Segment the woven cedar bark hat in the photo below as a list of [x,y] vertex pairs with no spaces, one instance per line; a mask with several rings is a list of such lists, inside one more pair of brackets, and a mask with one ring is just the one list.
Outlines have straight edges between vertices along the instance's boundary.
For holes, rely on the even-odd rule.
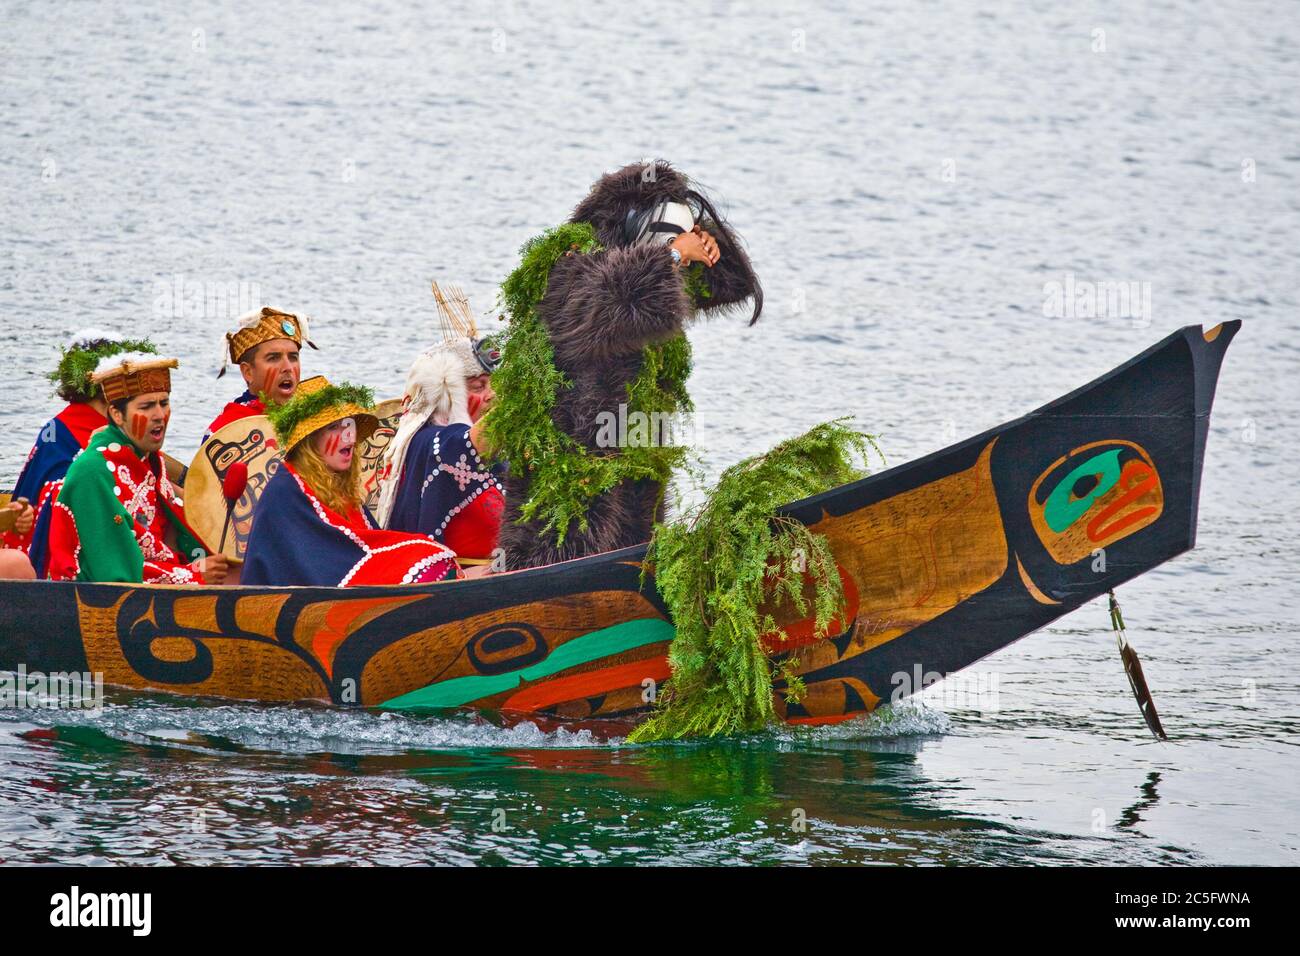
[[248,350],[264,342],[276,339],[289,339],[301,348],[304,342],[313,348],[317,348],[308,338],[307,319],[268,307],[264,307],[241,316],[235,329],[225,334],[226,346],[229,363],[237,364]]
[[133,352],[108,356],[102,359],[94,371],[89,373],[88,377],[91,383],[100,387],[106,401],[111,402],[132,398],[140,394],[171,391],[170,369],[178,367],[178,361],[173,358],[164,358],[144,353]]
[[358,444],[366,440],[380,424],[372,410],[374,402],[372,390],[347,383],[332,384],[323,376],[316,376],[300,382],[291,400],[282,406],[267,408],[266,413],[272,422],[283,454],[287,455],[302,441],[321,428],[350,417],[356,419]]

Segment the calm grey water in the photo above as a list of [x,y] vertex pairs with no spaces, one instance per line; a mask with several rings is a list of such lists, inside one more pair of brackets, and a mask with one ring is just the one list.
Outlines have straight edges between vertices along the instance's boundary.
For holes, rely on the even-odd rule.
[[[9,484],[55,402],[42,379],[65,336],[88,324],[128,328],[180,357],[169,451],[188,461],[205,424],[238,389],[213,378],[225,316],[218,302],[167,302],[167,285],[245,283],[268,303],[315,318],[306,369],[397,393],[410,355],[437,334],[429,279],[460,281],[485,314],[522,241],[563,218],[602,170],[663,155],[713,190],[747,240],[769,297],[759,325],[723,319],[694,328],[696,438],[710,473],[834,415],[857,414],[897,464],[1018,415],[1102,373],[1183,324],[1246,320],[1224,366],[1207,455],[1198,548],[1122,589],[1126,617],[1172,741],[1149,740],[1130,695],[1100,601],[984,661],[974,672],[998,679],[1000,709],[991,714],[939,700],[838,727],[700,745],[645,747],[453,720],[115,695],[102,716],[7,711],[0,715],[0,859],[69,862],[739,862],[1293,864],[1300,861],[1300,675],[1298,311],[1300,276],[1300,16],[1292,3],[1010,4],[979,13],[966,3],[637,5],[320,3],[275,5],[22,3],[0,1],[0,378],[0,486]],[[1149,282],[1150,311],[1090,318],[1045,315],[1045,283]]]

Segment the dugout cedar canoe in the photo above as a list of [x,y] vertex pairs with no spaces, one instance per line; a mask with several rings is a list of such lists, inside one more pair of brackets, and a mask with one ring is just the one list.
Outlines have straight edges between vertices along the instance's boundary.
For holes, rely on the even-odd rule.
[[[828,639],[813,643],[810,621],[792,622],[786,645],[769,644],[774,655],[795,654],[808,691],[801,703],[777,708],[792,723],[830,723],[872,710],[894,692],[917,689],[894,675],[955,672],[1193,546],[1209,417],[1222,357],[1241,322],[1210,328],[1186,327],[1095,381],[1025,416],[936,453],[790,505],[782,510],[829,537],[844,581],[849,608]],[[642,546],[529,570],[444,584],[355,588],[219,588],[0,581],[0,670],[101,672],[109,685],[230,698],[275,701],[313,700],[390,708],[468,708],[561,721],[635,720],[644,715],[643,688],[670,677],[666,653],[674,631],[652,581],[638,589]]]

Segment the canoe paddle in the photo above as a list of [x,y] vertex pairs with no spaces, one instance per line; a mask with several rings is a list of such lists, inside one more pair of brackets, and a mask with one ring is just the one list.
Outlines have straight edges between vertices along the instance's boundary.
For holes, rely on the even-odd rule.
[[[7,533],[15,527],[18,510],[10,507],[9,494],[0,496],[0,533]],[[26,499],[21,498],[14,499],[13,503],[26,502]]]
[[183,489],[189,468],[183,464],[165,453],[162,453],[163,463],[169,479],[173,485],[177,488]]
[[1168,740],[1159,718],[1136,651],[1127,640],[1122,615],[1114,592],[1112,589],[1109,593],[1109,608],[1112,626],[1116,634],[1122,661],[1132,689],[1147,726],[1158,739]]
[[242,461],[236,461],[228,469],[222,481],[222,492],[227,504],[226,520],[223,524],[221,540],[219,545],[218,552],[223,552],[227,533],[232,523],[234,506],[246,489],[248,478],[248,471],[247,464]]

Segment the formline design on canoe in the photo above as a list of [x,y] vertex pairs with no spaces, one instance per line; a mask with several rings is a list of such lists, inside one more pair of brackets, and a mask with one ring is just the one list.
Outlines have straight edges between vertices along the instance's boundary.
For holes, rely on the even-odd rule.
[[[783,512],[828,536],[838,563],[849,606],[826,640],[812,641],[812,621],[782,619],[789,640],[767,642],[773,657],[794,656],[808,692],[799,704],[777,706],[789,723],[830,723],[871,711],[898,688],[897,674],[956,672],[1193,546],[1209,418],[1222,359],[1241,322],[1182,328],[1107,374],[1029,414],[914,461],[784,507]],[[540,568],[442,584],[354,588],[187,587],[0,581],[0,669],[103,673],[107,685],[228,698],[420,709],[471,708],[513,719],[623,727],[643,718],[670,671],[666,657],[674,628],[651,579],[638,587],[644,545]]]

